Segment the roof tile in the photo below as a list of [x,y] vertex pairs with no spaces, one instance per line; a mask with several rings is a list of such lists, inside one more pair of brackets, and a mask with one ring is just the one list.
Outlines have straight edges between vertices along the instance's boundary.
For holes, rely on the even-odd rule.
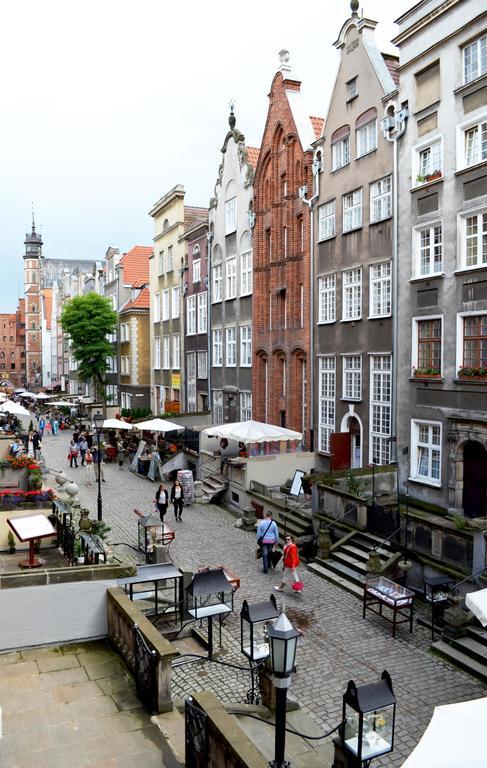
[[149,258],[153,252],[153,247],[136,245],[121,257],[119,264],[123,267],[123,283],[126,285],[134,285],[138,282],[144,284],[149,281]]

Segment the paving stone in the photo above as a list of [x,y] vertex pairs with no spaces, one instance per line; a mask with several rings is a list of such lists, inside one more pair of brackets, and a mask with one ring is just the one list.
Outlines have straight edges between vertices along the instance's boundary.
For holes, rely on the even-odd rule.
[[40,675],[40,680],[41,686],[47,689],[52,689],[64,685],[68,685],[80,683],[87,681],[88,679],[85,669],[77,665],[78,666],[68,669],[61,669],[48,672],[42,672]]
[[37,664],[40,672],[49,672],[74,668],[79,666],[79,662],[76,656],[72,655],[67,656],[58,654],[50,654],[43,657],[42,656],[37,659]]
[[120,659],[113,659],[108,661],[96,663],[84,663],[84,669],[89,679],[94,680],[113,676],[119,673],[122,665]]
[[145,727],[147,722],[147,717],[145,711],[141,710],[123,711],[99,717],[97,721],[100,728],[103,734],[108,734],[132,731],[140,729]]
[[1,667],[7,664],[16,663],[20,661],[22,657],[20,652],[14,651],[15,652],[1,653],[0,656],[0,667]]
[[89,681],[87,682],[81,682],[77,684],[69,685],[62,685],[52,689],[52,694],[54,701],[61,702],[71,702],[71,701],[87,699],[103,695],[103,693],[94,681]]
[[[7,664],[2,667],[1,678],[2,682],[8,679],[24,676],[36,676],[38,673],[38,667],[34,661],[27,661],[25,662],[21,662],[14,664]],[[13,681],[11,685],[14,685]]]

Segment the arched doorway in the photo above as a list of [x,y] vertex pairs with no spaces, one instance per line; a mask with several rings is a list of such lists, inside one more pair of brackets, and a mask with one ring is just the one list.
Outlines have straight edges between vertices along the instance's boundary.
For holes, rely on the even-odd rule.
[[464,515],[469,518],[484,517],[487,513],[487,451],[482,444],[476,441],[468,441],[464,444],[463,451],[463,505]]
[[351,417],[348,422],[348,430],[351,436],[351,469],[360,468],[362,463],[361,429],[361,427],[356,417]]

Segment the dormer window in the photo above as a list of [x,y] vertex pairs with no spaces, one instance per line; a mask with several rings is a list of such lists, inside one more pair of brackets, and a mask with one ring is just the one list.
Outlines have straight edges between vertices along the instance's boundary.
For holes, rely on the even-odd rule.
[[358,94],[357,83],[357,77],[352,78],[354,79],[349,80],[346,84],[346,101],[349,102],[356,98]]

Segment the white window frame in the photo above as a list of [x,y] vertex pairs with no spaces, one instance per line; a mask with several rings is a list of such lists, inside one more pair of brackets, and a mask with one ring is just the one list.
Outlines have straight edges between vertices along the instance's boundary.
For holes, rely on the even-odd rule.
[[456,365],[455,372],[457,373],[459,369],[464,367],[465,360],[464,359],[464,320],[469,317],[478,317],[487,315],[487,311],[478,311],[475,310],[471,311],[457,313],[456,332]]
[[164,272],[164,250],[160,250],[158,256],[158,274],[163,276]]
[[358,96],[358,90],[357,86],[358,82],[358,77],[356,76],[346,82],[346,102],[351,101]]
[[180,291],[179,286],[173,286],[171,290],[172,295],[171,308],[171,319],[178,319],[180,315]]
[[[457,231],[458,235],[457,252],[460,258],[460,262],[458,266],[459,271],[474,270],[487,267],[487,255],[485,261],[483,261],[483,240],[487,235],[487,208],[483,207],[461,212],[458,216],[458,222]],[[471,264],[467,264],[467,239],[473,239],[474,235],[468,235],[467,230],[467,221],[474,218],[477,220],[477,232],[475,236],[477,253],[477,259],[475,263]]]
[[443,368],[444,341],[445,327],[443,315],[436,314],[434,315],[416,316],[412,318],[412,322],[411,371],[411,376],[413,376],[415,369],[419,368],[419,357],[418,342],[419,338],[418,326],[419,322],[426,321],[437,320],[441,320],[440,353],[440,377],[442,376]]
[[[429,277],[440,276],[444,274],[444,265],[443,258],[444,254],[443,241],[443,220],[440,219],[418,226],[413,229],[413,241],[412,245],[413,261],[413,278],[425,278]],[[423,259],[430,265],[428,271],[422,271]],[[441,262],[437,261],[438,249],[441,257]],[[427,235],[428,241],[426,243],[426,236],[423,240],[423,235]]]
[[369,318],[391,317],[392,309],[392,266],[391,261],[386,261],[369,265]]
[[232,233],[236,231],[237,221],[237,200],[236,195],[225,202],[225,234],[227,235]]
[[197,334],[197,308],[196,304],[197,300],[195,294],[194,294],[187,297],[186,302],[186,335],[190,336]]
[[165,334],[162,338],[162,370],[170,370],[171,366],[170,355],[170,336]]
[[201,258],[196,258],[198,259],[193,259],[192,265],[193,279],[193,283],[200,282],[201,278]]
[[167,270],[165,271],[169,272],[173,271],[174,267],[173,246],[174,245],[169,245],[167,251]]
[[[411,419],[411,451],[410,480],[427,485],[437,487],[441,487],[442,466],[442,423],[434,421],[419,419]],[[419,452],[422,447],[426,450],[427,474],[419,474]],[[438,452],[439,477],[435,477],[433,473],[433,452]],[[427,441],[420,441],[420,428],[427,427],[429,432]],[[438,430],[438,442],[433,441],[432,429]]]
[[213,412],[213,420],[214,424],[222,424],[224,420],[223,403],[223,394],[222,390],[213,390],[212,404],[213,406],[212,410]]
[[331,435],[335,430],[336,408],[336,358],[332,355],[318,357],[319,397],[318,432],[318,452],[330,453],[330,439]]
[[235,255],[231,257],[227,258],[225,266],[225,300],[237,298],[237,260]]
[[392,376],[392,354],[369,353],[370,374],[369,443],[369,462],[381,465],[389,464],[391,459],[391,414]]
[[197,351],[197,377],[200,379],[208,379],[207,352],[206,350],[204,351]]
[[207,290],[198,294],[197,295],[197,330],[198,334],[207,333]]
[[351,401],[357,402],[362,400],[362,354],[342,355],[343,376],[342,377],[342,400]]
[[336,274],[324,275],[318,278],[318,324],[327,324],[336,322]]
[[362,227],[362,188],[359,188],[343,195],[343,231],[344,233],[353,231]]
[[161,341],[160,337],[155,337],[154,340],[154,366],[153,364],[154,369],[159,370],[161,369]]
[[[462,47],[462,63],[463,83],[466,84],[472,82],[487,73],[487,34],[484,34]],[[470,68],[468,65],[467,59],[470,59]]]
[[252,295],[252,249],[241,254],[240,259],[240,296]]
[[176,370],[180,370],[180,336],[178,332],[172,336],[172,368]]
[[349,270],[345,270],[342,274],[342,322],[346,322],[360,320],[362,316],[362,270],[360,266]]
[[154,294],[153,299],[153,322],[156,323],[160,322],[161,316],[161,305],[160,292]]
[[252,393],[250,392],[240,391],[240,421],[247,421],[252,419]]
[[385,220],[392,216],[392,178],[390,175],[377,180],[370,184],[370,222],[373,223]]
[[222,328],[214,328],[212,331],[212,367],[222,367],[223,363],[223,333]]
[[222,263],[213,265],[212,271],[212,303],[218,303],[222,301]]
[[240,325],[240,367],[252,367],[252,325]]
[[187,378],[188,409],[189,412],[196,412],[197,394],[197,385],[196,352],[189,352],[186,356]]
[[377,119],[375,118],[356,129],[356,143],[357,159],[370,153],[377,149]]
[[[443,140],[441,135],[436,135],[416,145],[413,149],[413,179],[412,186],[417,187],[429,182],[426,178],[424,181],[419,180],[420,177],[424,177],[432,174],[436,171],[440,171],[443,177]],[[425,155],[429,151],[429,157]]]
[[334,199],[319,206],[318,211],[318,239],[321,241],[333,238],[336,234],[336,200]]
[[166,289],[161,292],[161,300],[162,308],[161,317],[162,321],[168,321],[170,318],[170,293],[169,289]]
[[237,330],[236,326],[227,326],[225,330],[225,363],[226,367],[236,367],[237,363]]
[[332,151],[332,171],[336,171],[350,163],[350,133],[347,136],[332,143],[331,147]]

